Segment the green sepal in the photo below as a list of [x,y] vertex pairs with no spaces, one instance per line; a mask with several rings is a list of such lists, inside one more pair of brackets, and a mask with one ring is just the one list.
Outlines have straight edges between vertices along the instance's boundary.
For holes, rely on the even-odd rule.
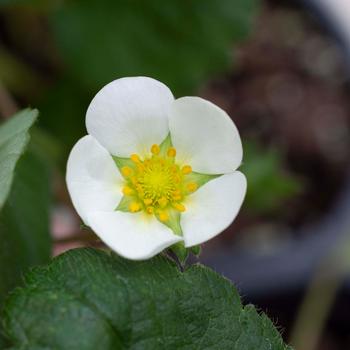
[[181,217],[181,213],[176,210],[172,208],[167,208],[166,211],[168,213],[169,217],[168,221],[164,222],[159,219],[159,215],[157,213],[156,215],[157,219],[163,224],[170,228],[174,233],[175,234],[179,236],[183,236],[182,230],[180,222]]
[[191,173],[185,176],[185,184],[193,182],[197,184],[199,188],[204,185],[211,180],[212,180],[221,176],[223,176],[221,174],[213,175],[205,174],[194,172]]
[[124,166],[127,166],[133,169],[135,168],[135,164],[130,158],[126,158],[114,156],[112,156],[112,157],[120,172],[122,175],[121,170]]
[[120,201],[118,205],[115,210],[118,211],[126,212],[130,212],[129,207],[130,205],[134,200],[132,196],[123,196]]
[[190,251],[191,250],[185,247],[183,242],[178,242],[170,247],[170,249],[177,257],[181,264],[181,265],[185,265],[186,262],[189,256]]
[[197,257],[198,258],[200,256],[201,252],[201,245],[197,245],[190,248],[191,253]]
[[159,146],[160,148],[159,156],[162,157],[166,157],[168,149],[173,146],[172,143],[170,132],[167,136]]

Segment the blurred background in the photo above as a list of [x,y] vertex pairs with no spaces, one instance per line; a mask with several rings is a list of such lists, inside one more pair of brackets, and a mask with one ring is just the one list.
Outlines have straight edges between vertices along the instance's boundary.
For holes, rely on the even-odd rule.
[[248,176],[248,193],[243,209],[235,222],[225,233],[204,246],[200,260],[232,280],[238,287],[245,303],[251,302],[271,317],[280,328],[285,339],[298,349],[350,349],[350,282],[347,278],[350,266],[350,179],[348,170],[350,157],[350,91],[349,87],[350,47],[350,4],[345,0],[208,0],[148,1],[80,0],[70,1],[0,0],[0,113],[2,120],[8,119],[16,110],[29,106],[40,109],[40,120],[36,127],[31,147],[40,155],[50,172],[49,183],[52,195],[50,225],[53,242],[52,254],[56,255],[73,247],[100,244],[82,224],[72,208],[65,186],[64,177],[67,156],[73,144],[85,133],[85,112],[92,97],[105,83],[122,76],[147,75],[160,80],[169,86],[177,97],[185,95],[200,95],[225,109],[237,125],[244,143],[244,160],[241,170]]

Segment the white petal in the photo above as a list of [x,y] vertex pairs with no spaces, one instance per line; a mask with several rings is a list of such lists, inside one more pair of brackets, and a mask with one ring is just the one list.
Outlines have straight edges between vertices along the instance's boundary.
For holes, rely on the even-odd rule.
[[245,176],[241,172],[237,171],[231,174],[224,175],[209,182],[203,186],[196,192],[192,195],[188,197],[188,201],[186,204],[187,210],[182,214],[181,223],[184,235],[185,246],[190,247],[204,242],[216,236],[228,227],[236,217],[243,202],[245,196],[247,184]]
[[80,139],[75,145],[70,153],[67,165],[66,182],[74,207],[85,223],[89,225],[87,217],[87,212],[101,210],[114,210],[117,206],[122,196],[121,190],[122,182],[122,178],[116,165],[110,155],[92,136],[88,135]]
[[226,112],[210,102],[198,97],[184,97],[175,100],[171,107],[169,121],[169,126],[173,144],[177,151],[177,158],[181,162],[190,164],[195,171],[207,174],[222,174],[232,172],[238,168],[242,160],[242,146],[240,137],[237,128]]
[[117,211],[112,212],[93,212],[89,214],[89,220],[90,226],[103,242],[120,255],[126,258],[134,260],[142,260],[150,258],[157,254],[166,248],[177,242],[182,240],[182,238],[173,234],[172,231],[153,217],[150,217],[143,213],[128,213]]
[[168,116],[169,110],[174,98],[168,87],[156,80],[146,77],[130,77],[118,79],[110,83],[101,89],[93,99],[87,111],[86,118],[86,126],[89,134],[95,137],[101,145],[105,147],[111,154],[123,157],[129,157],[133,152],[144,154],[152,144],[161,143],[166,137],[169,131],[168,126]]

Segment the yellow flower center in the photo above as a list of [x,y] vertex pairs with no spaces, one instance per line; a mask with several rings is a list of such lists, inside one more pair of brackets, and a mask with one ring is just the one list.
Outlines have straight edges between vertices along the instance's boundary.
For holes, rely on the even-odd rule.
[[130,212],[138,212],[142,210],[151,215],[156,215],[160,221],[167,222],[170,217],[170,208],[183,213],[186,209],[183,203],[186,196],[197,190],[198,186],[195,182],[191,182],[189,176],[192,172],[192,168],[188,165],[180,166],[175,162],[176,154],[176,149],[172,147],[168,148],[165,155],[161,155],[159,144],[151,147],[151,155],[143,160],[137,153],[130,156],[134,166],[125,166],[120,169],[126,181],[126,183],[122,190],[123,194],[131,199],[128,208]]

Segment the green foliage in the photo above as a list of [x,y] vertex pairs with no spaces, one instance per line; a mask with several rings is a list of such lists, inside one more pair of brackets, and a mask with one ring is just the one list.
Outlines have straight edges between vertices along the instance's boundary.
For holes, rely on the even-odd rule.
[[269,213],[279,209],[281,204],[286,200],[296,195],[300,192],[302,185],[300,181],[283,171],[283,154],[276,149],[271,148],[266,150],[254,142],[244,142],[244,162],[241,168],[242,172],[247,176],[248,183],[247,194],[245,201],[245,206],[250,210],[257,213]]
[[178,242],[170,247],[170,249],[177,257],[180,263],[183,265],[185,264],[189,256],[190,249],[188,249],[185,247],[183,242]]
[[242,306],[238,293],[228,280],[221,277],[211,270],[200,265],[195,265],[182,272],[169,260],[160,256],[144,262],[132,262],[94,249],[78,249],[69,252],[53,260],[49,266],[35,269],[26,276],[25,286],[14,291],[5,306],[4,329],[11,345],[11,350],[48,349],[92,350],[99,349],[214,349],[247,350],[290,349],[284,345],[278,332],[265,315],[259,315],[252,306]]
[[24,110],[0,127],[0,135],[1,197],[3,206],[0,213],[0,309],[5,293],[19,283],[22,273],[31,266],[47,262],[50,256],[50,246],[48,214],[49,208],[49,192],[47,168],[37,156],[28,152],[24,153],[30,138],[29,130],[39,114],[36,110]]
[[[5,17],[4,27],[5,33],[10,33],[10,47],[14,47],[21,55],[15,55],[4,46],[0,46],[0,77],[6,87],[23,101],[38,106],[43,114],[40,124],[60,141],[65,157],[79,137],[86,133],[85,126],[85,112],[92,97],[103,85],[119,77],[145,75],[156,78],[166,83],[178,96],[195,93],[207,80],[232,68],[234,45],[244,39],[250,29],[253,18],[257,10],[258,0],[181,0],[177,1],[143,0],[120,1],[106,0],[77,0],[73,1],[39,0],[0,0],[1,15]],[[24,28],[31,27],[30,31],[18,30],[18,27]],[[32,62],[25,62],[22,57],[30,57]]]
[[86,134],[85,125],[85,113],[93,95],[88,93],[73,81],[69,79],[62,79],[45,94],[38,103],[43,116],[40,120],[40,126],[47,130],[59,141],[64,153],[67,154],[80,137]]
[[199,257],[201,253],[201,245],[197,245],[190,248],[192,254],[196,256],[197,257]]
[[29,141],[29,129],[35,121],[38,115],[38,110],[25,110],[17,114],[18,115],[0,127],[0,209],[2,208],[9,194],[13,180],[15,167],[20,157],[23,153]]
[[1,324],[0,326],[0,349],[4,349],[6,345],[6,342],[4,337],[1,331]]
[[[177,1],[143,0],[120,1],[104,0],[47,1],[43,0],[0,0],[3,10],[2,15],[15,20],[5,21],[5,31],[12,33],[13,47],[25,47],[27,51],[23,56],[33,57],[33,51],[37,60],[35,68],[23,63],[21,59],[0,47],[0,77],[9,89],[24,100],[39,107],[43,116],[39,123],[60,141],[66,156],[76,140],[85,133],[85,111],[94,94],[105,84],[119,77],[145,75],[153,77],[167,84],[177,96],[194,93],[209,79],[230,69],[233,62],[232,54],[234,45],[241,41],[249,31],[253,17],[256,11],[258,0],[181,0]],[[22,30],[17,34],[16,23],[26,23],[25,27],[35,24],[31,35]],[[53,71],[48,74],[37,69],[41,64]],[[45,25],[40,26],[39,23],[48,23],[51,27],[48,32]],[[33,48],[30,44],[22,45],[23,42],[35,44]]]
[[51,17],[51,21],[58,45],[69,68],[71,75],[93,91],[117,77],[141,75],[151,76],[167,84],[177,93],[185,94],[191,92],[207,79],[229,67],[232,61],[231,49],[234,42],[243,38],[249,29],[257,0],[224,0],[220,1],[210,0],[185,0],[165,2],[160,0],[143,0],[121,1],[105,0],[101,1],[91,0],[66,1]]

